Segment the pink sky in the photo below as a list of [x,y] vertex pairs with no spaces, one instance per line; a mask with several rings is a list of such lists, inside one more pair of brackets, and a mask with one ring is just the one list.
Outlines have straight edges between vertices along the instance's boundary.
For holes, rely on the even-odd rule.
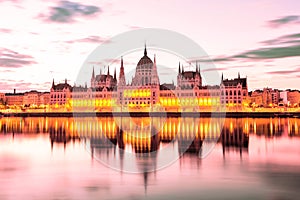
[[[49,91],[53,77],[56,82],[62,81],[66,78],[73,84],[84,61],[91,52],[104,41],[116,35],[139,27],[168,29],[183,34],[196,42],[213,58],[221,58],[222,61],[216,60],[215,65],[219,72],[223,72],[225,78],[235,78],[240,71],[242,77],[247,76],[249,90],[267,87],[283,89],[290,88],[299,89],[300,67],[299,61],[300,51],[300,2],[296,0],[284,1],[227,1],[223,4],[218,1],[157,1],[118,1],[114,0],[104,1],[64,1],[0,0],[0,73],[0,91],[5,92],[12,91],[15,87],[19,92],[34,89],[44,91]],[[178,66],[178,59],[170,61],[174,68]],[[136,64],[128,64],[127,68],[133,69]],[[119,63],[111,68],[119,68]],[[132,61],[138,62],[139,56]],[[158,62],[164,58],[157,57]]]

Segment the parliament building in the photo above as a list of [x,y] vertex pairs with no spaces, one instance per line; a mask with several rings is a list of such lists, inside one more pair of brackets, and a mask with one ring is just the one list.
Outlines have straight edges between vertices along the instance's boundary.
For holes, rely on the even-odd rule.
[[114,111],[118,112],[123,111],[168,111],[172,112],[185,111],[206,111],[217,110],[222,105],[229,107],[242,108],[248,97],[248,93],[247,78],[241,78],[238,73],[238,78],[230,80],[223,78],[223,73],[219,85],[211,86],[202,86],[202,77],[200,71],[200,67],[197,63],[194,71],[185,71],[184,66],[178,66],[177,85],[173,83],[165,84],[160,84],[155,55],[152,61],[147,54],[147,50],[145,46],[143,57],[138,61],[136,68],[135,74],[130,83],[126,84],[126,80],[123,59],[121,57],[119,76],[117,80],[116,69],[112,76],[109,67],[106,73],[101,73],[96,76],[93,68],[90,83],[90,87],[84,86],[70,86],[67,82],[63,83],[55,84],[54,79],[50,91],[50,104],[54,108],[58,108],[62,106],[69,110],[88,111]]

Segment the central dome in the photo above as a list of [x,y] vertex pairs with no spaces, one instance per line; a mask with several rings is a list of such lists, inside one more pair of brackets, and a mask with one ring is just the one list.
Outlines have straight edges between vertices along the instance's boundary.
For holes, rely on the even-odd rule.
[[144,55],[139,61],[137,65],[137,68],[140,68],[142,66],[147,66],[152,67],[153,65],[153,61],[147,56],[147,52],[146,47],[145,45]]

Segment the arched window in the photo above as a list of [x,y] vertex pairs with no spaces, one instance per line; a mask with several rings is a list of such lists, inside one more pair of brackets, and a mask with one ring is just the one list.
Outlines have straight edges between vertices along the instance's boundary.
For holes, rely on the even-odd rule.
[[230,97],[232,95],[232,91],[230,89]]

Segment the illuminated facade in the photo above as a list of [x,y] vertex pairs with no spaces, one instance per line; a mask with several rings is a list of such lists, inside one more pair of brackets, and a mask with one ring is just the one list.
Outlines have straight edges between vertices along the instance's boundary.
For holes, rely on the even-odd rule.
[[299,106],[300,104],[300,92],[297,90],[292,90],[288,91],[288,100],[292,106]]
[[222,104],[226,104],[228,106],[236,106],[240,107],[243,105],[245,105],[248,98],[248,91],[247,78],[241,78],[239,73],[238,75],[238,78],[232,79],[223,79],[223,73],[222,75],[220,88],[221,92],[221,102]]
[[6,93],[5,96],[5,101],[7,105],[12,106],[21,106],[23,105],[23,101],[24,93],[16,93],[14,90],[14,93]]
[[120,78],[119,76],[120,81],[118,85],[117,96],[117,104],[122,105],[131,109],[136,108],[141,109],[155,105],[157,103],[159,96],[159,87],[160,87],[156,64],[156,59],[154,55],[154,62],[148,56],[146,46],[144,50],[144,55],[139,61],[137,65],[135,74],[132,80],[131,84],[125,84],[125,76],[124,72],[123,59],[121,59]]
[[91,87],[71,87],[66,81],[64,84],[52,85],[51,92],[51,104],[64,105],[75,108],[79,110],[100,111],[168,111],[174,112],[183,111],[198,111],[203,110],[208,111],[217,110],[220,104],[231,106],[241,106],[248,96],[247,79],[238,77],[237,79],[229,80],[224,80],[223,77],[220,85],[210,86],[202,86],[202,77],[200,71],[200,66],[196,63],[195,71],[185,71],[183,66],[179,64],[177,78],[177,86],[173,83],[169,84],[160,84],[156,62],[156,57],[154,56],[153,61],[148,56],[146,46],[145,47],[143,57],[138,61],[134,76],[130,83],[126,83],[126,79],[124,69],[123,58],[121,58],[121,63],[119,77],[118,81],[115,69],[114,76],[110,75],[109,66],[106,74],[101,74],[95,75],[94,68],[90,81]]
[[65,105],[67,102],[69,98],[70,100],[72,88],[67,82],[67,80],[66,79],[64,83],[60,83],[56,85],[54,83],[54,79],[52,85],[52,86],[50,90],[50,105]]

